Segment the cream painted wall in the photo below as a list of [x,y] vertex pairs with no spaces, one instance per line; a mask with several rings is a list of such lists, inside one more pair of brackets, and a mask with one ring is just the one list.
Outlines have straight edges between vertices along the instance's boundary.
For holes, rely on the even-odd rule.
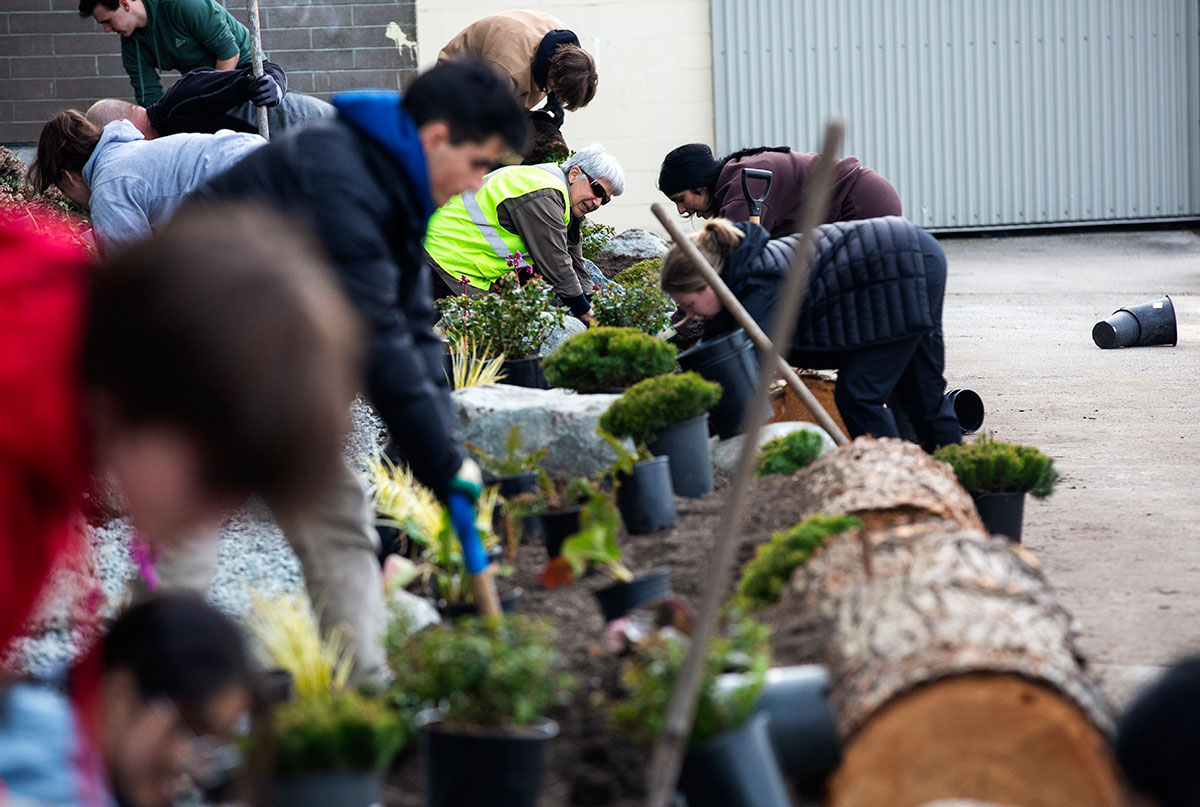
[[[667,200],[657,191],[656,182],[661,159],[673,148],[686,142],[714,142],[709,0],[597,0],[590,2],[543,0],[532,7],[554,14],[579,36],[581,44],[596,60],[599,77],[597,96],[588,107],[566,115],[563,131],[567,144],[576,149],[597,141],[618,158],[626,174],[626,192],[589,218],[623,229],[637,227],[663,232],[649,209],[651,202]],[[483,0],[417,0],[417,25],[420,67],[431,66],[444,43],[474,20],[515,6],[510,2],[487,2]]]

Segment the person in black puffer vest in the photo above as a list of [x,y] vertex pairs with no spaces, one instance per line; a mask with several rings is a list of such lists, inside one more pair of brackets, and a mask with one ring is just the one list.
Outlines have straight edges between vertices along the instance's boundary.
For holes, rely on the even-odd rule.
[[[888,217],[823,225],[815,231],[815,250],[808,290],[791,347],[782,353],[795,366],[838,369],[835,402],[851,436],[901,437],[893,409],[902,409],[925,450],[962,441],[962,433],[951,404],[944,399],[942,311],[946,274],[945,255],[932,236],[901,217]],[[692,239],[757,323],[769,334],[772,314],[783,277],[801,240],[799,235],[770,240],[767,231],[757,224],[714,219]],[[736,328],[736,322],[679,247],[673,247],[663,261],[661,286],[687,314],[706,319],[705,339]]]

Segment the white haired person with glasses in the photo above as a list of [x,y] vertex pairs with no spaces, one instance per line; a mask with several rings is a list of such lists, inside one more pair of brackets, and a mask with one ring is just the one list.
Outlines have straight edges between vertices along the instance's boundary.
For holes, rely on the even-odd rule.
[[437,210],[430,221],[424,248],[436,274],[444,286],[436,295],[486,293],[500,276],[515,271],[521,280],[540,274],[574,316],[590,325],[592,312],[590,298],[593,285],[582,254],[581,222],[587,215],[623,193],[625,182],[622,167],[600,144],[594,144],[580,150],[559,165],[508,166],[489,173],[478,190],[461,193]]

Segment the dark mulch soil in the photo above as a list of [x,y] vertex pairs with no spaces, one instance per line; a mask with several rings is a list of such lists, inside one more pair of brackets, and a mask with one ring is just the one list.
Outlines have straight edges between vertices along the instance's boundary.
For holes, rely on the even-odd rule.
[[614,257],[602,254],[594,258],[594,262],[604,276],[609,279],[613,278],[621,271],[642,259],[629,257]]
[[[614,693],[621,660],[604,643],[604,624],[592,592],[610,583],[604,575],[592,574],[564,588],[545,592],[537,582],[536,573],[547,559],[542,546],[523,545],[518,549],[515,574],[507,583],[524,589],[520,612],[548,617],[556,624],[565,666],[579,681],[572,703],[549,714],[560,724],[561,734],[551,745],[541,804],[546,805],[640,805],[644,800],[645,777],[650,751],[630,745],[606,726],[604,711],[597,702]],[[646,536],[619,536],[626,563],[636,573],[664,566],[670,569],[672,590],[694,605],[706,584],[707,572],[727,493],[720,489],[700,499],[676,498],[680,521],[675,528]],[[803,472],[795,477],[769,477],[753,480],[747,495],[747,518],[740,536],[735,571],[722,585],[728,595],[734,590],[742,566],[752,555],[756,546],[810,514],[816,503],[807,493]],[[390,776],[384,802],[391,807],[418,807],[423,804],[420,761],[411,750],[400,760]]]

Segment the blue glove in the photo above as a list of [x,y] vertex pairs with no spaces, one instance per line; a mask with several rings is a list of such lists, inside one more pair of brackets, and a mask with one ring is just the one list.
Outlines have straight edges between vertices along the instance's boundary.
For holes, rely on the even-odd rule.
[[463,460],[458,471],[449,483],[448,494],[461,493],[467,496],[472,503],[476,501],[483,492],[483,481],[479,466],[472,459],[468,458]]
[[448,496],[447,506],[451,523],[462,545],[464,564],[469,574],[475,575],[485,570],[489,564],[476,525],[475,509],[471,500],[466,493],[454,492]]
[[281,102],[283,95],[282,89],[273,77],[265,73],[263,76],[253,79],[250,85],[249,97],[253,104],[260,107],[274,107]]

